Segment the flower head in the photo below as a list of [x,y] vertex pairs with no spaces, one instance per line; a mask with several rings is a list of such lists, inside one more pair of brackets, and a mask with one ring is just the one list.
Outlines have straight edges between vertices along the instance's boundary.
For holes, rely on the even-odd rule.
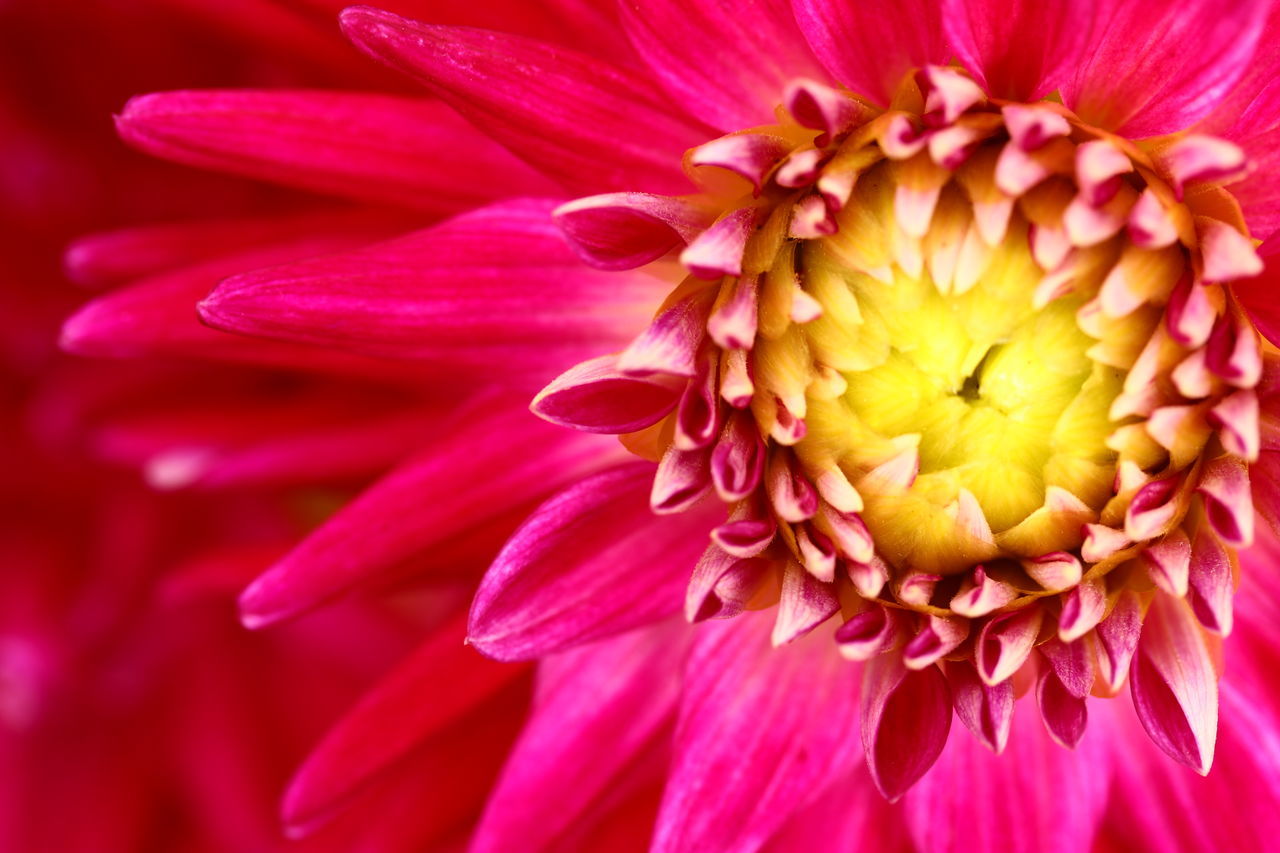
[[[623,448],[523,420],[491,396],[473,400],[416,460],[336,516],[247,590],[241,605],[255,627],[291,616],[369,577],[397,579],[412,556],[495,530],[554,490],[509,539],[479,587],[470,613],[470,643],[498,660],[540,660],[534,708],[472,840],[477,850],[603,843],[612,822],[647,821],[657,786],[655,849],[807,849],[815,835],[905,823],[916,846],[943,850],[969,826],[999,846],[1085,848],[1105,821],[1110,837],[1134,837],[1110,808],[1147,815],[1161,795],[1191,797],[1181,774],[1145,788],[1134,780],[1151,758],[1131,735],[1139,725],[1164,753],[1202,775],[1213,763],[1221,697],[1227,781],[1271,760],[1249,755],[1239,727],[1280,724],[1250,640],[1238,680],[1218,691],[1221,637],[1260,630],[1276,597],[1269,561],[1237,558],[1258,534],[1264,556],[1275,546],[1254,518],[1274,519],[1274,311],[1268,289],[1276,173],[1269,2],[1199,2],[1153,10],[1141,2],[716,2],[619,4],[617,17],[577,8],[570,47],[497,31],[423,23],[361,6],[342,13],[344,31],[364,51],[425,84],[438,101],[352,94],[174,93],[133,100],[118,122],[131,143],[175,159],[455,216],[437,226],[361,250],[267,266],[224,278],[198,307],[205,323],[225,331],[420,363],[448,394],[483,383],[544,386],[531,405],[543,419],[590,434],[620,434]],[[421,680],[404,674],[362,704],[305,765],[286,802],[295,824],[320,814],[427,734],[432,725],[414,714],[399,733],[380,729]],[[110,297],[70,323],[76,342],[109,341]],[[487,674],[457,688],[463,697],[493,696]],[[415,493],[433,499],[429,521],[404,513]],[[1137,721],[1110,698],[1128,689]],[[953,710],[974,737],[950,734]]]

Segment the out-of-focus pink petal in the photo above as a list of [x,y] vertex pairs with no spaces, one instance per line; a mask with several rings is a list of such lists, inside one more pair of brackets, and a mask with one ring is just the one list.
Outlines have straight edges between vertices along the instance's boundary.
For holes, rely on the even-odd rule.
[[852,851],[864,848],[868,838],[874,838],[876,853],[907,853],[910,849],[902,820],[894,807],[887,803],[875,788],[863,766],[859,766],[826,789],[820,797],[807,806],[794,813],[789,821],[770,841],[764,849],[767,853],[795,853],[799,851]]
[[887,107],[894,90],[908,71],[924,65],[945,63],[949,54],[942,25],[942,8],[936,0],[870,0],[859,2],[843,0],[791,0],[797,21],[817,57],[835,79],[856,93]]
[[435,212],[454,212],[492,199],[515,195],[552,195],[558,189],[441,103],[386,95],[315,91],[216,90],[157,93],[131,99],[115,122],[126,142],[151,154],[180,162],[324,193]]
[[546,658],[540,665],[533,711],[488,802],[470,848],[475,851],[543,850],[569,829],[596,801],[607,798],[618,776],[644,752],[653,751],[655,739],[669,735],[679,701],[681,682],[677,676],[691,632],[683,624],[667,624],[632,632]]
[[[484,401],[457,413],[450,425],[424,450],[336,513],[245,591],[240,600],[244,622],[256,628],[301,612],[364,581],[373,581],[403,569],[404,562],[429,557],[431,550],[447,546],[463,533],[502,519],[533,504],[548,491],[615,459],[610,442],[555,427],[535,419],[517,400]],[[516,436],[525,452],[511,453]]]
[[482,581],[472,607],[469,640],[487,655],[506,660],[528,659],[644,625],[680,611],[684,600],[684,587],[716,521],[717,508],[707,505],[675,516],[657,517],[650,512],[648,498],[655,468],[649,463],[630,463],[596,473],[561,492],[539,507],[511,537]]
[[382,240],[420,225],[419,215],[401,211],[359,208],[261,218],[224,219],[139,226],[92,234],[76,240],[67,249],[64,262],[68,276],[83,285],[96,287],[141,277],[259,246],[292,241],[317,235],[365,234],[368,241]]
[[314,372],[383,376],[405,375],[404,366],[350,354],[270,341],[253,341],[217,332],[201,324],[191,308],[222,278],[245,268],[285,263],[297,258],[345,250],[366,241],[358,234],[301,240],[230,255],[146,278],[90,301],[64,322],[60,343],[63,349],[78,354],[100,357],[177,356],[289,367]]
[[679,116],[666,99],[644,78],[590,57],[520,37],[495,32],[422,24],[368,7],[352,7],[340,16],[344,31],[363,51],[411,76],[522,159],[576,191],[635,190],[676,194],[690,187],[678,168],[682,152],[710,135],[700,124]]
[[942,22],[951,46],[962,63],[992,96],[1027,101],[1039,99],[1064,83],[1074,69],[1089,43],[1096,0],[942,0]]
[[859,668],[838,657],[829,633],[822,630],[776,650],[769,644],[771,613],[750,613],[731,620],[701,623],[685,671],[685,690],[676,737],[676,758],[668,779],[653,846],[654,851],[755,851],[809,797],[851,768],[857,760],[856,737],[849,737],[856,723]]
[[792,16],[787,0],[757,0],[748,4],[723,0],[647,0],[643,3],[619,2],[622,21],[631,40],[660,83],[692,116],[727,131],[774,122],[774,110],[789,79],[816,76],[819,70]]
[[559,363],[560,370],[585,356],[616,348],[644,327],[655,301],[654,279],[637,272],[621,276],[583,268],[549,218],[553,202],[520,201],[491,205],[397,240],[354,252],[241,274],[223,281],[200,305],[201,317],[214,327],[238,333],[345,348],[372,355],[466,363],[492,363],[493,353],[525,353],[510,365],[518,371],[522,362]]
[[1093,40],[1073,75],[1062,82],[1063,101],[1086,121],[1137,139],[1189,128],[1216,107],[1245,73],[1253,56],[1271,4],[1265,0],[1200,0],[1156,7],[1141,0],[1101,0],[1096,11]]
[[469,713],[476,706],[528,671],[526,666],[494,663],[464,645],[465,617],[462,613],[434,632],[421,647],[372,690],[327,735],[296,774],[284,802],[285,822],[305,825],[334,806],[375,775],[408,754],[421,741]]
[[1054,743],[1043,730],[1034,709],[1025,701],[1014,715],[1013,728],[1005,753],[995,757],[971,737],[952,737],[933,769],[907,794],[904,803],[910,833],[920,853],[983,853],[996,850],[1006,853],[1073,853],[1090,849],[1106,807],[1110,786],[1111,746],[1104,732],[1088,732],[1079,747],[1071,752]]
[[1207,773],[1212,763],[1218,723],[1218,701],[1217,678],[1207,640],[1186,603],[1172,598],[1163,593],[1157,593],[1148,612],[1130,676],[1130,685],[1134,706],[1145,729],[1155,743],[1173,759],[1202,774]]
[[894,655],[882,654],[872,659],[867,666],[863,686],[862,719],[862,740],[872,778],[876,786],[888,800],[897,801],[927,772],[937,759],[947,741],[950,729],[952,701],[946,678],[937,666],[931,665],[917,671],[906,669]]
[[[1252,169],[1246,179],[1232,184],[1231,191],[1241,205],[1251,232],[1254,238],[1268,240],[1280,229],[1280,80],[1275,79],[1276,70],[1280,68],[1280,61],[1273,61],[1267,84],[1241,112],[1232,117],[1237,119],[1220,131],[1220,135],[1240,145],[1248,156]],[[1261,252],[1266,254],[1265,244]]]

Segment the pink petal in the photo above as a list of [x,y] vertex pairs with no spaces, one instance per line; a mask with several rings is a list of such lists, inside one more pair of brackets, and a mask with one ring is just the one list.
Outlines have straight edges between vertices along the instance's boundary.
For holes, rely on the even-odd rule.
[[676,194],[689,188],[679,169],[681,153],[709,135],[696,124],[676,115],[663,97],[643,78],[590,57],[525,38],[489,31],[422,24],[367,7],[352,7],[340,17],[344,33],[363,51],[412,77],[522,159],[571,188],[582,191],[636,190]]
[[[243,620],[251,627],[261,627],[310,608],[358,584],[393,575],[409,560],[428,560],[433,550],[440,550],[442,558],[452,559],[447,546],[466,543],[463,534],[475,531],[493,537],[491,525],[536,502],[550,490],[622,457],[609,440],[592,438],[539,422],[514,401],[483,402],[462,410],[420,455],[406,462],[326,521],[245,591],[240,601]],[[512,455],[509,442],[516,435],[534,452]],[[491,553],[492,538],[479,554]],[[420,523],[424,512],[429,512],[430,524]]]
[[759,212],[753,208],[741,208],[726,215],[697,237],[680,255],[681,262],[696,276],[706,279],[717,279],[725,275],[737,276],[742,274],[742,261],[747,242],[755,226]]
[[760,585],[772,572],[772,562],[767,559],[742,559],[725,551],[716,544],[709,545],[693,570],[686,593],[685,616],[690,623],[703,621],[710,618],[731,618],[739,614]]
[[1112,692],[1118,691],[1128,675],[1131,662],[1142,633],[1142,605],[1136,594],[1126,590],[1119,595],[1109,615],[1098,624],[1096,631],[1098,642],[1098,656],[1097,661],[1102,679]]
[[1113,748],[1105,737],[1088,736],[1075,752],[1064,750],[1045,734],[1035,713],[1025,705],[1014,717],[1008,748],[1001,756],[992,755],[973,737],[952,737],[936,765],[904,799],[905,817],[916,849],[928,853],[988,853],[1072,853],[1092,849],[1108,804]]
[[[1133,138],[1160,135],[1187,128],[1207,114],[1223,99],[1247,69],[1259,39],[1269,6],[1261,0],[1203,0],[1155,9],[1140,0],[1109,0],[1101,4],[1094,22],[1094,42],[1073,76],[1063,82],[1064,102],[1086,121]],[[1197,50],[1185,50],[1188,40],[1194,40]]]
[[469,640],[487,655],[506,660],[528,659],[654,622],[680,610],[689,573],[705,547],[715,508],[660,519],[650,514],[647,498],[654,468],[649,463],[631,463],[594,474],[556,495],[532,514],[506,544],[482,582],[472,606]]
[[130,144],[153,155],[190,165],[261,179],[323,193],[450,214],[489,200],[515,195],[548,195],[558,192],[554,184],[533,171],[440,103],[394,96],[318,91],[212,90],[159,93],[132,98],[115,121],[119,134]]
[[957,716],[973,734],[992,752],[998,754],[1004,750],[1007,744],[1011,726],[1014,707],[1014,689],[1011,681],[1006,681],[994,686],[987,685],[979,677],[972,664],[965,661],[947,665],[947,675]]
[[865,661],[887,650],[897,641],[905,619],[897,609],[892,610],[879,605],[875,605],[853,616],[836,630],[835,639],[842,655],[848,659],[856,661]]
[[553,216],[574,249],[587,263],[599,269],[620,270],[642,266],[691,241],[711,224],[712,218],[706,211],[683,199],[636,192],[622,192],[587,197],[570,202],[555,209]]
[[681,513],[697,504],[712,486],[710,467],[711,449],[681,450],[673,445],[665,453],[654,476],[650,493],[650,507],[655,514],[664,515]]
[[1259,239],[1269,239],[1280,227],[1280,195],[1276,193],[1277,166],[1280,156],[1277,141],[1280,137],[1280,82],[1275,79],[1279,59],[1274,49],[1276,26],[1273,22],[1272,31],[1260,44],[1259,54],[1269,53],[1268,57],[1255,63],[1253,75],[1258,84],[1253,90],[1256,95],[1247,105],[1225,113],[1225,129],[1217,130],[1217,134],[1243,147],[1253,169],[1248,179],[1233,186],[1231,192],[1241,204],[1252,235]]
[[1182,602],[1157,592],[1146,618],[1130,681],[1135,710],[1152,740],[1173,759],[1204,775],[1212,764],[1218,719],[1217,677],[1206,640],[1188,607]]
[[1041,608],[1034,603],[1011,614],[990,620],[983,627],[977,641],[975,657],[982,680],[990,685],[995,685],[1011,677],[1027,659],[1038,636],[1042,617]]
[[1201,494],[1210,526],[1228,545],[1235,547],[1246,547],[1252,543],[1254,511],[1247,467],[1243,462],[1229,457],[1221,457],[1212,461],[1205,466],[1197,491]]
[[554,380],[535,397],[530,407],[535,414],[552,423],[594,433],[621,434],[639,431],[659,421],[675,408],[684,383],[678,379],[661,374],[639,377],[623,373],[617,367],[617,356],[608,355],[576,365]]
[[952,47],[960,60],[990,95],[1013,100],[1034,101],[1061,85],[1075,67],[1086,45],[1094,12],[1094,0],[1046,0],[1034,3],[1017,0],[942,0],[942,22]]
[[770,613],[759,613],[699,626],[686,670],[684,699],[676,735],[674,763],[669,775],[652,847],[653,851],[756,850],[810,795],[851,768],[857,760],[855,739],[848,736],[857,711],[859,669],[838,657],[828,632],[822,630],[776,650],[769,644]]
[[[641,4],[620,4],[622,21],[635,48],[652,70],[656,79],[689,114],[727,131],[775,122],[773,109],[780,101],[784,85],[795,76],[818,76],[817,66],[794,22],[787,0],[759,0],[750,4],[725,3],[721,0],[648,0]],[[706,46],[715,46],[709,57]]]
[[541,850],[548,847],[597,801],[605,798],[632,761],[655,748],[675,718],[681,684],[676,674],[691,632],[681,626],[668,624],[636,631],[550,657],[541,665],[533,711],[488,802],[470,845],[473,851]]
[[526,667],[493,663],[464,645],[465,619],[460,615],[435,632],[411,657],[398,666],[331,730],[299,770],[291,784],[283,807],[288,823],[304,825],[329,810],[390,765],[406,757],[418,743],[468,714],[474,707],[529,671]]
[[791,564],[784,572],[780,600],[771,639],[774,646],[781,646],[792,642],[810,632],[839,611],[840,603],[836,596],[834,584],[817,579],[811,573]]
[[703,289],[684,297],[662,310],[644,330],[619,356],[618,365],[623,372],[642,375],[656,373],[693,377],[697,371],[698,356],[714,294],[713,289]]
[[946,744],[951,722],[951,698],[946,678],[935,665],[919,671],[908,670],[891,655],[880,655],[867,664],[863,687],[862,712],[862,740],[870,773],[876,786],[888,800],[897,801],[924,775],[937,759]]
[[1188,573],[1188,592],[1186,598],[1199,622],[1207,629],[1224,637],[1231,633],[1234,590],[1232,558],[1227,550],[1214,534],[1204,529],[1197,531],[1191,550]]
[[1074,748],[1083,736],[1088,722],[1086,697],[1076,695],[1066,687],[1052,668],[1046,668],[1041,671],[1036,688],[1036,699],[1046,730],[1056,742],[1067,748]]
[[926,65],[945,62],[948,54],[941,22],[942,13],[937,3],[920,0],[893,2],[886,0],[852,3],[835,0],[791,0],[799,25],[815,54],[834,78],[856,93],[867,97],[883,106],[888,106],[895,89],[909,70]]
[[420,225],[420,216],[406,212],[363,208],[352,210],[336,210],[289,216],[208,220],[140,226],[95,233],[78,239],[69,246],[63,259],[68,276],[80,284],[93,287],[142,277],[260,246],[297,240],[318,234],[339,235],[365,233],[364,243],[385,239]]
[[741,500],[754,492],[762,480],[766,456],[766,448],[752,417],[742,412],[735,412],[729,417],[711,458],[711,475],[718,495],[726,502]]
[[614,348],[641,327],[654,299],[653,280],[636,272],[622,276],[583,269],[550,220],[550,202],[507,202],[468,213],[412,235],[355,252],[242,274],[224,280],[200,306],[201,317],[213,327],[235,332],[338,347],[380,356],[444,360],[453,364],[483,362],[524,352],[512,365],[538,360],[545,366],[558,361],[558,368]]

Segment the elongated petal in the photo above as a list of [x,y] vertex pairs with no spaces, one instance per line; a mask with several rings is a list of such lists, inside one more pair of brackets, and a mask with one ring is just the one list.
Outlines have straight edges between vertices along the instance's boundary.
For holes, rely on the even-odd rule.
[[[1240,203],[1252,235],[1258,239],[1270,239],[1280,228],[1280,195],[1277,191],[1277,168],[1280,162],[1280,81],[1276,79],[1276,70],[1280,65],[1280,56],[1271,46],[1268,60],[1261,64],[1263,86],[1246,106],[1230,114],[1224,128],[1216,130],[1221,136],[1241,146],[1246,153],[1253,168],[1247,180],[1235,183],[1231,192]],[[1273,34],[1265,38],[1260,54],[1275,42],[1274,30],[1277,25],[1273,23]]]
[[643,327],[654,301],[653,281],[639,273],[621,276],[587,270],[577,261],[550,219],[551,202],[506,202],[459,216],[439,226],[356,252],[255,271],[224,280],[200,306],[201,317],[213,327],[240,333],[344,348],[374,355],[465,363],[526,351],[512,366],[524,361],[559,362],[559,369],[617,346]]
[[495,32],[422,24],[367,7],[352,7],[340,16],[344,31],[361,50],[422,82],[431,92],[520,157],[572,189],[588,192],[618,190],[677,193],[689,188],[679,169],[680,153],[711,135],[697,124],[680,117],[644,78],[589,57],[520,37]]
[[[459,412],[431,445],[336,513],[245,591],[240,600],[244,622],[255,628],[301,612],[364,581],[387,577],[409,560],[429,558],[431,550],[453,544],[461,534],[490,524],[534,503],[551,490],[619,457],[611,455],[610,440],[585,436],[538,421],[514,400],[481,403]],[[534,452],[511,454],[513,435]]]
[[654,749],[654,740],[666,733],[675,719],[680,693],[679,671],[690,633],[683,625],[666,625],[636,631],[547,658],[540,668],[534,709],[489,800],[471,845],[474,851],[540,850],[549,845],[598,799],[606,798],[614,781],[641,753]]
[[605,194],[575,200],[556,209],[552,215],[575,250],[589,265],[608,270],[632,269],[661,257],[668,252],[692,240],[711,223],[714,217],[686,200],[644,193],[627,192]]
[[536,510],[506,544],[482,582],[473,604],[469,640],[486,654],[504,660],[528,659],[659,620],[682,609],[685,585],[716,521],[716,507],[707,507],[673,516],[657,517],[651,514],[647,498],[655,469],[648,463],[630,463],[592,475],[557,495]]
[[337,236],[363,234],[368,242],[385,239],[420,225],[420,216],[409,212],[362,208],[349,210],[341,209],[296,215],[255,218],[207,220],[139,226],[96,233],[78,239],[69,246],[63,259],[68,276],[80,284],[93,287],[134,279],[260,246],[291,241],[320,234]]
[[[1261,0],[1203,0],[1156,8],[1139,0],[1106,0],[1099,4],[1090,52],[1083,57],[1076,74],[1063,86],[1064,101],[1086,121],[1137,138],[1164,134],[1188,128],[1215,108],[1246,71],[1258,43],[1270,4]],[[1198,46],[1193,51],[1185,48],[1191,41]]]
[[1094,0],[1044,0],[1038,3],[1027,0],[942,0],[943,24],[952,47],[964,66],[973,73],[990,95],[1032,102],[1061,85],[1073,69],[1088,41],[1095,5]]
[[463,644],[466,617],[462,613],[435,631],[424,644],[361,700],[325,737],[293,779],[284,808],[287,822],[302,825],[330,808],[394,762],[405,757],[419,742],[467,714],[471,709],[527,672],[527,666],[491,662]]
[[1131,689],[1135,710],[1152,740],[1173,759],[1204,775],[1212,764],[1218,724],[1218,701],[1217,678],[1207,640],[1186,604],[1157,592],[1146,618],[1131,674]]
[[314,91],[213,90],[168,92],[132,98],[116,121],[118,131],[127,142],[151,154],[187,164],[275,182],[312,191],[430,211],[452,213],[489,200],[512,195],[550,195],[556,187],[440,103],[393,96]]
[[879,655],[868,664],[863,685],[862,718],[862,740],[873,782],[890,802],[900,799],[935,762],[946,744],[951,722],[951,698],[946,679],[936,665],[917,671],[908,670],[891,655]]
[[948,666],[947,675],[952,692],[953,702],[957,715],[974,736],[978,738],[988,749],[997,754],[1001,753],[1007,745],[1014,707],[1014,689],[1011,681],[1006,681],[994,686],[987,685],[979,677],[971,663],[962,661]]
[[[789,79],[818,74],[817,65],[797,28],[787,0],[761,0],[747,4],[713,0],[647,0],[643,3],[619,3],[622,21],[634,46],[662,85],[689,114],[727,131],[774,122],[774,110]],[[714,45],[714,59],[708,56],[707,45]]]
[[540,392],[531,404],[531,411],[550,422],[594,433],[621,434],[638,431],[655,423],[674,409],[682,390],[683,381],[663,374],[636,376],[621,372],[617,367],[617,356],[610,355],[591,360],[572,367]]
[[942,12],[939,3],[928,0],[849,2],[842,0],[791,0],[797,21],[814,52],[833,77],[851,90],[884,106],[888,105],[894,90],[911,68],[946,62],[948,54],[941,18]]
[[904,805],[910,833],[920,853],[983,853],[997,850],[1009,853],[1073,853],[1091,848],[1108,803],[1112,748],[1105,737],[1091,732],[1074,752],[1063,749],[1045,734],[1033,709],[1025,703],[1014,716],[1008,748],[1003,755],[994,756],[971,737],[952,737],[937,764],[905,798]]
[[856,739],[849,737],[856,717],[859,668],[838,657],[828,632],[821,630],[777,650],[770,646],[770,613],[757,613],[700,625],[686,669],[685,694],[676,736],[676,757],[663,798],[652,850],[668,853],[690,850],[745,851],[756,850],[810,794],[849,769],[856,763]]

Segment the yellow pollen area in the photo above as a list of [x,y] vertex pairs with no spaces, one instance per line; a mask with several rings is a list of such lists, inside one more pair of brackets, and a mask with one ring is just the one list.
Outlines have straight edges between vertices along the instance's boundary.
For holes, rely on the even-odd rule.
[[[930,257],[902,262],[902,251],[875,276],[853,269],[868,268],[868,252],[881,252],[895,241],[894,186],[888,165],[864,173],[834,235],[802,244],[796,263],[807,288],[824,304],[824,316],[804,328],[809,346],[844,378],[848,388],[837,398],[808,400],[808,435],[797,453],[831,455],[860,487],[865,505],[862,515],[883,555],[896,565],[944,573],[964,570],[1000,550],[1036,554],[1079,545],[1078,525],[1042,524],[1050,487],[1058,487],[1096,512],[1111,495],[1117,456],[1105,443],[1115,427],[1107,413],[1123,385],[1124,371],[1095,362],[1086,352],[1097,342],[1081,331],[1076,316],[1086,297],[1068,294],[1037,309],[1032,298],[1044,274],[1030,254],[1027,221],[1015,210],[1002,243],[985,251],[978,276],[973,266],[934,277]],[[922,242],[924,257],[950,234],[964,234],[970,212],[960,190],[949,187]],[[879,465],[893,471],[892,459],[908,458],[918,453],[918,477],[906,488],[875,474]],[[988,529],[970,512],[974,498]]]

